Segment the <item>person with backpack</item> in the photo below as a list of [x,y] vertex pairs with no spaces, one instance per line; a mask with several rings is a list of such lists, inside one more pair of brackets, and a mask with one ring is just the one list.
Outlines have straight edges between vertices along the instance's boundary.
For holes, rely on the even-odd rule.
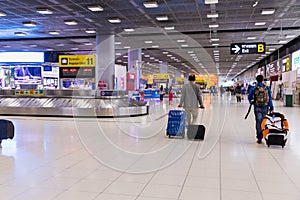
[[263,117],[270,112],[268,111],[273,112],[274,108],[272,100],[272,96],[270,88],[263,83],[264,77],[261,75],[256,76],[257,84],[251,88],[248,97],[249,102],[254,105],[254,111],[256,123],[256,131],[257,143],[261,144],[263,136],[261,126],[262,120],[263,122]]

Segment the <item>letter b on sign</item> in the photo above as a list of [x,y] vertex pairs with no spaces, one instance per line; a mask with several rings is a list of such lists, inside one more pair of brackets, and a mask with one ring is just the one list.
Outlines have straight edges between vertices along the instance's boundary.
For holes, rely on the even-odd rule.
[[258,44],[258,53],[264,53],[265,51],[264,44]]

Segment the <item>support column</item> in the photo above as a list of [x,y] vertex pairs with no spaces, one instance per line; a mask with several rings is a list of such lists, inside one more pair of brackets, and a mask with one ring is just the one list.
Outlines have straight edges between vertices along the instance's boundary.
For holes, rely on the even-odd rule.
[[168,74],[168,63],[167,62],[164,62],[160,63],[159,70],[161,75],[162,74]]
[[141,49],[129,49],[128,52],[128,72],[135,73],[136,75],[136,80],[135,89],[140,89],[140,84],[141,70],[142,58]]
[[97,62],[95,72],[96,70],[96,84],[97,86],[99,80],[104,80],[108,85],[108,89],[113,89],[114,87],[114,83],[115,63],[115,36],[113,35],[97,35],[96,38],[96,56]]

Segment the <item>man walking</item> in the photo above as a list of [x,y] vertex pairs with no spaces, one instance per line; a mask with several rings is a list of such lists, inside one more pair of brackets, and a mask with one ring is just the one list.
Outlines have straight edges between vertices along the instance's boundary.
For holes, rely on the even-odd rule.
[[258,75],[256,78],[257,83],[256,86],[252,87],[249,92],[248,97],[249,102],[254,104],[254,111],[256,123],[256,131],[257,143],[262,143],[263,134],[262,133],[261,124],[265,115],[268,114],[268,111],[273,112],[274,108],[272,100],[272,97],[270,88],[263,83],[264,78],[262,75]]
[[202,97],[202,93],[199,87],[194,83],[195,79],[195,75],[190,75],[188,79],[189,81],[189,83],[185,84],[182,89],[181,96],[180,100],[179,107],[183,107],[186,112],[187,117],[187,121],[188,125],[193,124],[194,124],[198,116],[198,112],[199,104],[201,109],[204,109]]

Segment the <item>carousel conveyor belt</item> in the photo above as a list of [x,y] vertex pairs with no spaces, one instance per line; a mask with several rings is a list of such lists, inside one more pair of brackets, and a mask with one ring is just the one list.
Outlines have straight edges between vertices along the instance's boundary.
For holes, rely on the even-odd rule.
[[48,97],[24,97],[20,98],[14,97],[0,97],[0,115],[5,116],[31,116],[54,117],[95,117],[99,118],[104,117],[128,117],[146,115],[148,114],[148,106],[129,106],[128,98],[110,99],[84,98],[76,98],[68,97],[70,98]]

